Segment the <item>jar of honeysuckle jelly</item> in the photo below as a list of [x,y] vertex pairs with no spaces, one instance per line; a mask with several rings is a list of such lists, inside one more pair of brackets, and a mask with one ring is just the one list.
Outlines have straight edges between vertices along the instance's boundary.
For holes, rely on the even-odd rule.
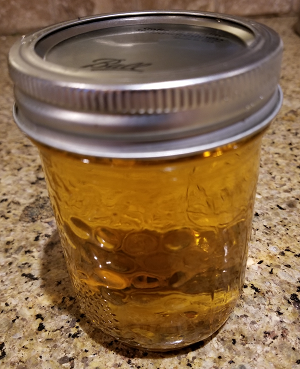
[[101,15],[58,24],[22,38],[11,50],[9,56],[10,75],[15,84],[15,100],[14,116],[17,124],[33,141],[39,150],[70,276],[82,309],[96,327],[130,345],[151,350],[166,350],[183,347],[208,337],[224,323],[236,304],[243,284],[260,156],[261,136],[280,108],[282,97],[278,84],[282,51],[281,38],[271,29],[255,22],[227,15],[182,11],[147,12]]

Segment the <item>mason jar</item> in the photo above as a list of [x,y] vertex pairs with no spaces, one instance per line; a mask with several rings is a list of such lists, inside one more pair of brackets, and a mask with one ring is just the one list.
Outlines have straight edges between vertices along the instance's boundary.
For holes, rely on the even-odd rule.
[[262,135],[281,107],[282,95],[278,84],[282,51],[281,39],[273,30],[256,22],[221,14],[180,11],[149,11],[95,16],[58,24],[24,37],[12,47],[9,56],[10,75],[15,85],[14,117],[18,126],[38,147],[69,273],[80,305],[92,324],[124,343],[150,350],[168,350],[182,347],[204,339],[219,329],[228,318],[238,300],[243,285],[259,165]]

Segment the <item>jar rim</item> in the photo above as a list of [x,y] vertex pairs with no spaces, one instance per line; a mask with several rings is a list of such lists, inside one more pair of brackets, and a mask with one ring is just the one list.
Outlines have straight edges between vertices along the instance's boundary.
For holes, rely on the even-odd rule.
[[[188,137],[177,137],[170,140],[158,140],[150,142],[148,137],[143,143],[139,137],[134,141],[122,140],[121,137],[109,137],[103,138],[103,134],[97,134],[94,131],[92,136],[87,136],[74,131],[72,124],[67,131],[57,133],[54,128],[50,128],[45,125],[36,125],[24,115],[15,103],[13,111],[14,119],[21,130],[31,138],[40,143],[57,149],[82,155],[107,158],[134,159],[159,159],[172,158],[186,156],[216,149],[229,144],[236,143],[252,137],[265,130],[270,124],[277,114],[281,107],[283,99],[283,94],[279,85],[276,91],[268,103],[261,109],[246,119],[219,130],[199,134],[195,134]],[[187,119],[191,120],[197,118],[197,111],[195,116],[186,116],[186,113],[172,115],[180,121]],[[104,120],[108,118],[111,124],[120,120],[120,116],[101,116],[97,115],[96,119],[100,118]],[[141,120],[142,125],[143,115],[136,117]],[[87,121],[89,117],[86,114],[84,120]],[[161,119],[165,120],[165,115],[161,115]],[[125,119],[129,118],[129,122],[132,117],[124,116]]]

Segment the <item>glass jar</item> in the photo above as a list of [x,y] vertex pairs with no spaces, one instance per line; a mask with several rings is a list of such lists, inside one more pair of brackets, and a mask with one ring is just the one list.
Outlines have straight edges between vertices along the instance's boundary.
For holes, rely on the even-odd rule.
[[15,121],[34,142],[39,150],[70,276],[82,309],[95,326],[127,344],[152,350],[168,350],[185,346],[210,336],[226,321],[240,295],[244,277],[258,172],[262,134],[278,111],[282,98],[278,83],[282,46],[279,36],[272,30],[254,22],[224,15],[190,12],[140,12],[87,18],[54,26],[23,39],[12,48],[9,59],[11,75],[16,85]]

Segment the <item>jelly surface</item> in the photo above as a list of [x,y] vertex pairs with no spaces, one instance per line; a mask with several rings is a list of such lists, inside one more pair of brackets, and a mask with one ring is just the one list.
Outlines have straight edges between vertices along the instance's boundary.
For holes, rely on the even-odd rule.
[[97,327],[128,344],[153,350],[167,350],[184,346],[201,340],[212,334],[225,322],[238,299],[243,282],[259,163],[260,136],[238,145],[233,145],[187,158],[163,160],[129,160],[92,158],[63,152],[43,146],[39,146],[48,185],[49,192],[60,232],[67,264],[75,290],[83,310]]

